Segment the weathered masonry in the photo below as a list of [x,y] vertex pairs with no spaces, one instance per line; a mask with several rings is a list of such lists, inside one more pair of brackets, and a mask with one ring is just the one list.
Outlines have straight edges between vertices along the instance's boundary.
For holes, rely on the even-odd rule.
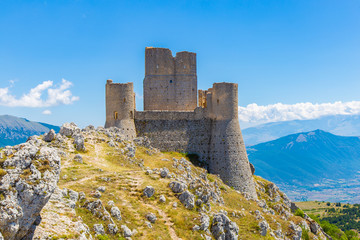
[[144,111],[135,111],[135,95],[133,89],[133,83],[114,83],[108,79],[106,86],[106,120],[105,127],[119,127],[125,135],[131,138],[138,136],[146,136],[150,139],[153,146],[163,151],[177,151],[199,154],[200,160],[207,162],[211,173],[219,174],[224,182],[238,190],[247,194],[253,198],[257,198],[254,184],[247,155],[238,120],[238,85],[233,83],[215,83],[209,90],[197,90],[196,59],[196,54],[189,52],[178,52],[174,58],[169,49],[159,48],[146,48],[145,55],[144,102]]

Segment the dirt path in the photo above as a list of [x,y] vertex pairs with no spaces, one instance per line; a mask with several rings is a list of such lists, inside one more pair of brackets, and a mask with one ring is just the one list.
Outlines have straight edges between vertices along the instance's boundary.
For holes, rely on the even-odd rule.
[[155,206],[148,204],[144,204],[148,207],[158,212],[158,214],[162,217],[165,222],[165,224],[168,228],[171,239],[176,240],[182,240],[182,239],[178,237],[173,227],[172,228],[173,224],[170,219],[164,211],[156,206]]

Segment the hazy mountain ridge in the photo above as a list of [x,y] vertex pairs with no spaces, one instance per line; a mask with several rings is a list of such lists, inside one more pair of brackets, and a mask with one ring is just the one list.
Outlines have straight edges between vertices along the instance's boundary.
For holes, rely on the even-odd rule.
[[262,124],[258,126],[247,128],[242,130],[243,137],[246,145],[249,146],[277,139],[281,137],[296,133],[314,131],[312,130],[321,129],[330,133],[343,136],[360,136],[360,115],[331,115],[333,116],[328,116],[310,120],[297,120],[289,121],[277,122]]
[[26,119],[8,115],[0,115],[0,148],[9,145],[14,145],[22,143],[26,141],[29,136],[38,135],[44,134],[44,133],[49,131],[50,129],[54,129],[55,132],[59,132],[60,127],[44,123],[30,121]]
[[[336,201],[345,201],[346,199],[359,200],[360,196],[359,191],[354,191],[360,187],[360,137],[347,137],[339,136],[320,130],[289,135],[270,142],[263,143],[253,146],[247,148],[250,162],[254,164],[257,174],[278,184],[283,187],[284,191],[293,199],[313,199],[317,197],[316,193],[321,194],[320,200],[332,199]],[[305,191],[312,191],[312,195],[307,195]]]

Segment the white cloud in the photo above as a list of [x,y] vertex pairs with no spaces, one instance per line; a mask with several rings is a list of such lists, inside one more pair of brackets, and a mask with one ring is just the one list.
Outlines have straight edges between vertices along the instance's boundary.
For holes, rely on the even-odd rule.
[[53,113],[49,110],[45,110],[41,113],[43,114],[46,115],[50,115]]
[[338,101],[333,103],[328,103],[314,104],[309,102],[292,104],[293,105],[279,103],[270,105],[262,106],[257,105],[256,103],[250,104],[245,107],[239,106],[239,118],[241,122],[254,123],[260,124],[261,123],[282,121],[295,120],[315,119],[323,116],[340,114],[345,115],[349,115],[360,114],[360,101],[344,102]]
[[[54,86],[53,81],[45,81],[31,89],[28,93],[24,94],[19,98],[18,98],[10,93],[9,88],[13,86],[4,88],[0,88],[0,105],[4,106],[13,107],[49,107],[63,104],[67,105],[79,100],[79,97],[73,96],[70,90],[67,90],[72,86],[71,82],[64,79],[63,78],[61,84],[58,86]],[[13,84],[13,82],[10,83]]]

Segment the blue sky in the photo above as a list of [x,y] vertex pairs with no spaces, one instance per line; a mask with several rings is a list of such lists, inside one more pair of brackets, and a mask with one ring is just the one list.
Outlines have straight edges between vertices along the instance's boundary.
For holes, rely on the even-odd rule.
[[[169,48],[174,52],[186,50],[197,52],[199,89],[207,89],[215,82],[229,81],[239,83],[239,105],[243,107],[253,104],[264,107],[273,114],[284,106],[288,109],[298,106],[297,111],[304,112],[300,103],[319,104],[325,112],[329,104],[353,102],[341,106],[345,111],[354,103],[360,112],[360,106],[356,105],[360,99],[360,0],[335,1],[331,0],[285,1],[249,1],[65,1],[0,1],[0,115],[9,114],[59,125],[72,120],[82,126],[90,124],[103,125],[105,120],[104,85],[109,77],[116,82],[134,82],[137,99],[137,109],[142,110],[142,83],[144,75],[144,48],[148,46]],[[22,96],[38,85],[43,86],[45,90],[36,91],[30,96],[39,100],[27,104]],[[49,88],[55,89],[50,97],[46,96]],[[276,111],[268,107],[280,104]],[[73,84],[65,89],[68,82]]]

